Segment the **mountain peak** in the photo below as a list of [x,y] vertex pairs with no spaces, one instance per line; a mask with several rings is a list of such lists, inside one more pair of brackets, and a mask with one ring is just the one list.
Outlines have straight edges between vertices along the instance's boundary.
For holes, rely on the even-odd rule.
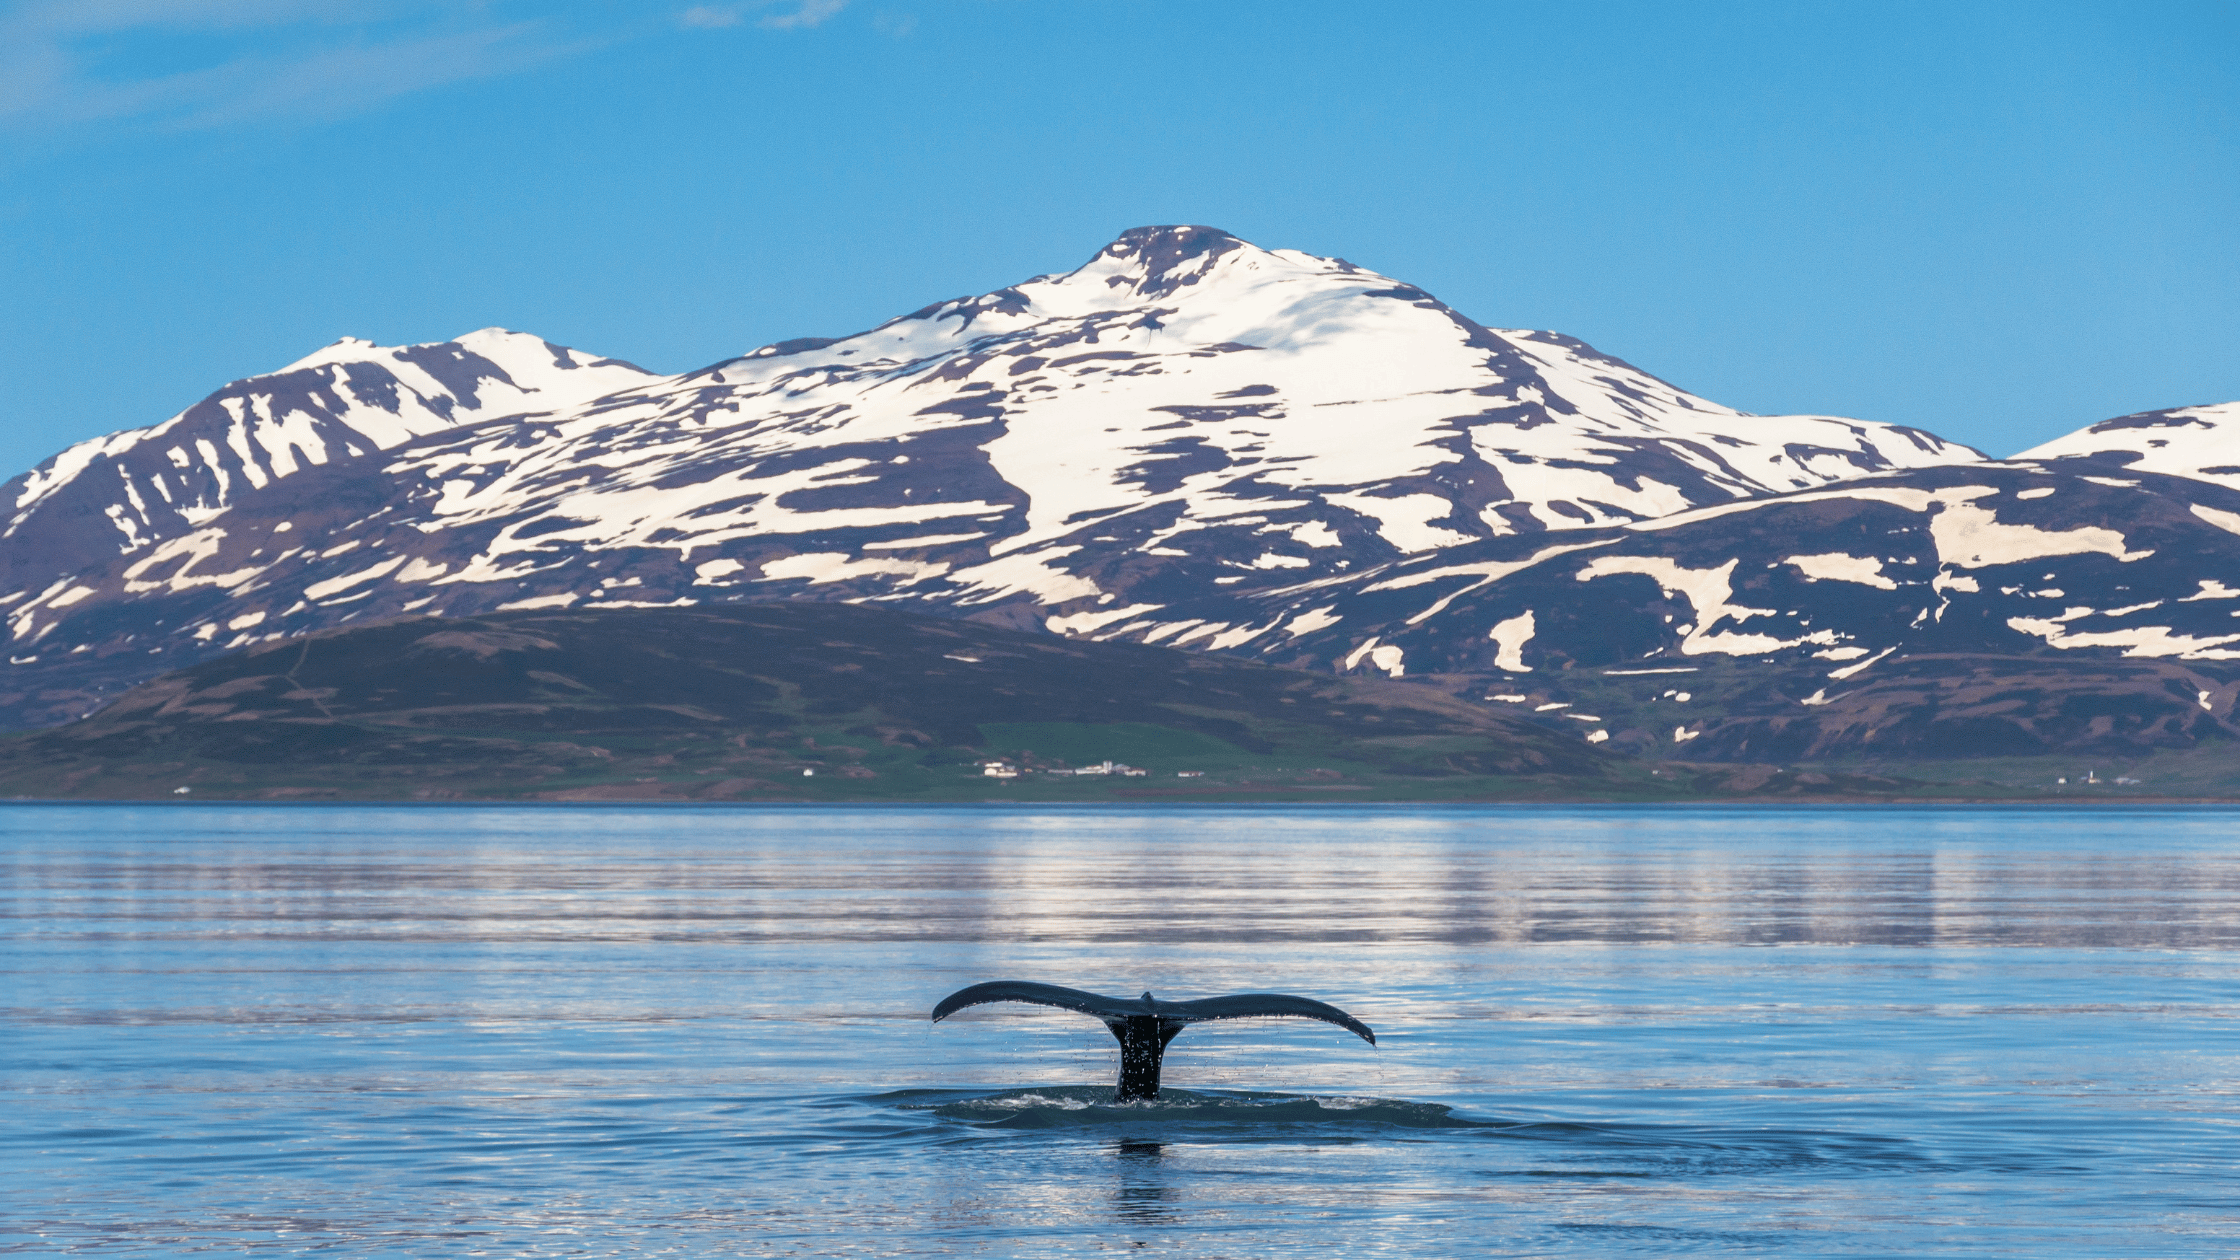
[[382,346],[370,340],[351,336],[344,336],[272,372],[260,375],[279,375],[342,362],[363,361],[399,348]]
[[[1335,257],[1258,246],[1212,226],[1169,223],[1126,231],[1074,270],[928,306],[845,339],[796,338],[682,377],[662,378],[503,329],[407,348],[338,342],[325,365],[233,386],[168,423],[69,451],[19,483],[0,558],[0,594],[17,656],[124,654],[151,670],[167,650],[196,655],[335,624],[415,613],[830,598],[889,600],[1055,630],[1229,650],[1251,639],[1272,652],[1309,633],[1352,633],[1306,605],[1276,624],[1234,597],[1273,584],[1298,593],[1374,571],[1406,590],[1451,570],[1387,571],[1469,543],[1514,549],[1468,570],[1474,582],[1538,549],[1527,536],[1630,524],[1873,473],[1977,458],[1928,436],[1850,420],[1740,416],[1558,335],[1483,328],[1413,287]],[[1375,668],[1396,674],[1400,658],[1378,643]]]
[[1205,277],[1222,257],[1238,251],[1265,252],[1224,230],[1203,225],[1156,225],[1127,229],[1078,273],[1105,272],[1107,285],[1130,288],[1146,297],[1163,296]]
[[2158,472],[2190,477],[2240,489],[2240,401],[2147,411],[2102,421],[2013,455],[2013,461],[2081,460],[2121,467],[2130,472]]
[[[0,575],[20,564],[71,569],[137,552],[189,532],[230,508],[238,496],[315,467],[352,460],[473,420],[565,411],[659,378],[623,361],[587,355],[521,332],[488,327],[450,341],[391,346],[345,336],[277,370],[235,381],[164,422],[80,442],[15,479],[1,495],[12,513],[0,530],[11,549],[0,556]],[[115,532],[83,528],[82,521],[105,519]]]
[[1186,259],[1210,251],[1224,251],[1242,246],[1249,247],[1249,243],[1229,232],[1209,225],[1142,225],[1124,231],[1101,252],[1106,256],[1121,257]]

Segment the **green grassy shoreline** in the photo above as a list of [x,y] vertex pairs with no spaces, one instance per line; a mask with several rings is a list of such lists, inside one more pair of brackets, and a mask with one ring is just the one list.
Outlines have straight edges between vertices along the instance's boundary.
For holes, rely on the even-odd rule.
[[[770,803],[1230,803],[1269,802],[1641,804],[1719,801],[1982,803],[2240,800],[2240,746],[2219,734],[2179,749],[2129,743],[2110,753],[1950,759],[1887,756],[1795,764],[1681,760],[1687,746],[1591,743],[1577,731],[1535,722],[1508,695],[1479,698],[1481,688],[1301,671],[1155,647],[1085,642],[847,605],[778,604],[397,621],[333,631],[233,654],[153,680],[69,726],[0,737],[0,800],[635,801]],[[1713,670],[1689,704],[1713,703],[1744,684]],[[1672,706],[1661,694],[1625,699],[1606,686],[1596,710]],[[1109,761],[1142,769],[1141,777],[1054,773]],[[1022,774],[990,779],[981,764],[1002,758]]]

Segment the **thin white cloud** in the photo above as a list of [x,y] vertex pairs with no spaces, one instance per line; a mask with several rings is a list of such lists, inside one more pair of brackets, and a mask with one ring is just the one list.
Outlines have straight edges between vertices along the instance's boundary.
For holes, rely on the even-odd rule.
[[[774,7],[779,0],[740,0],[736,3],[694,6],[680,13],[676,21],[684,27],[699,29],[720,29],[742,25],[751,14]],[[778,13],[763,12],[755,21],[757,25],[770,29],[799,29],[819,26],[846,8],[848,0],[787,0],[788,8]]]
[[394,98],[447,84],[504,76],[567,54],[575,49],[546,39],[533,23],[446,35],[403,39],[375,45],[328,50],[297,59],[272,63],[243,62],[224,67],[210,83],[217,91],[188,92],[190,102],[177,116],[182,125],[204,127],[275,117],[341,117],[359,113]]
[[761,19],[760,25],[774,29],[790,29],[817,26],[839,13],[846,6],[847,0],[799,0],[798,5],[792,12],[770,15]]
[[744,19],[738,6],[713,6],[703,5],[690,8],[678,16],[679,24],[687,28],[716,29],[738,26]]
[[423,0],[250,0],[31,0],[11,6],[4,22],[12,28],[65,36],[153,28],[239,29],[308,23],[335,25],[367,21],[431,7]]
[[[356,114],[398,97],[451,83],[507,75],[590,47],[590,41],[564,39],[541,23],[479,24],[458,21],[459,5],[417,0],[35,0],[0,15],[0,127],[123,121],[191,129],[272,119],[317,120]],[[180,30],[222,32],[223,55],[200,68],[136,74],[132,40],[161,42]]]
[[[449,84],[499,77],[649,32],[664,24],[661,9],[624,16],[606,5],[600,18],[555,16],[547,0],[14,0],[0,0],[0,132],[59,138],[87,125],[196,129],[269,121],[318,121],[362,113],[392,100]],[[671,12],[680,27],[708,29],[752,24],[780,31],[817,27],[843,11],[849,0],[715,0]],[[506,9],[526,10],[535,20],[502,20]],[[588,36],[570,31],[587,23],[596,29]],[[182,49],[201,59],[180,64]]]

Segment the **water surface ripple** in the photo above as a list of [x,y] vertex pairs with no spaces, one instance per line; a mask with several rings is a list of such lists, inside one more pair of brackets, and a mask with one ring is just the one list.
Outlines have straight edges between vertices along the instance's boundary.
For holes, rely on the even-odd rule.
[[[1287,1254],[1339,1250],[1362,1255],[2234,1256],[2240,1213],[2234,1154],[2240,898],[2234,812],[2213,809],[929,808],[14,806],[0,812],[1,1253],[422,1256]],[[1114,1104],[1115,1043],[1092,1020],[1038,1007],[981,1007],[934,1027],[924,1014],[947,991],[993,977],[1180,998],[1271,988],[1332,1000],[1376,1027],[1377,1047],[1312,1021],[1237,1021],[1187,1030],[1170,1050],[1162,1099]]]

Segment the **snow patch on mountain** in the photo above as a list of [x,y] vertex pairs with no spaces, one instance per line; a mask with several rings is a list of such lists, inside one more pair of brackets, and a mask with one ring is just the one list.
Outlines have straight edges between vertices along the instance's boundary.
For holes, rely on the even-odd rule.
[[[273,373],[236,382],[159,424],[78,443],[0,489],[8,514],[0,530],[0,578],[20,592],[54,571],[77,571],[119,556],[177,557],[165,543],[192,537],[243,499],[310,470],[356,460],[475,419],[575,410],[596,397],[659,378],[621,361],[589,357],[525,334],[487,328],[454,341],[389,348],[347,337]],[[110,530],[86,529],[88,520],[106,520]]]
[[1780,610],[1734,604],[1732,578],[1738,561],[1731,559],[1717,568],[1690,569],[1662,556],[1600,556],[1579,570],[1575,580],[1582,582],[1620,574],[1635,574],[1650,577],[1666,595],[1685,599],[1694,611],[1694,624],[1675,628],[1682,637],[1678,647],[1683,654],[1759,655],[1808,642],[1835,642],[1832,633],[1786,640],[1770,634],[1724,630],[1713,634],[1713,628],[1723,622],[1737,624],[1754,617],[1775,617]]
[[2240,489],[2240,401],[2135,413],[2095,423],[2013,456],[2015,460],[2086,462],[2120,466],[2126,471],[2153,472],[2190,477]]
[[2089,526],[2063,530],[2046,529],[2030,524],[2001,523],[1994,511],[1973,501],[2000,493],[1994,487],[1966,487],[1935,497],[1942,509],[1930,519],[1931,534],[1941,559],[1964,568],[1978,568],[2054,556],[2102,552],[2127,563],[2153,554],[2152,550],[2130,551],[2120,530]]
[[1782,563],[1795,567],[1809,581],[1831,580],[1856,583],[1884,590],[1896,590],[1896,583],[1882,573],[1883,561],[1873,557],[1861,557],[1839,552],[1812,555],[1797,555],[1785,557]]
[[[1231,562],[1257,569],[1351,566],[1343,540],[1371,537],[1388,553],[1413,554],[1513,532],[1581,528],[1875,471],[1981,458],[1915,430],[1819,417],[1752,417],[1695,397],[1556,333],[1489,331],[1414,289],[1341,260],[1257,247],[1210,228],[1131,231],[1078,270],[928,307],[854,337],[786,342],[562,416],[535,442],[502,433],[420,448],[389,470],[403,483],[441,489],[428,511],[452,527],[503,520],[472,580],[500,570],[503,556],[574,542],[600,550],[653,547],[752,558],[780,538],[846,554],[898,548],[903,527],[951,524],[933,539],[986,538],[980,557],[946,559],[945,577],[978,602],[1021,595],[1048,604],[1115,593],[1084,572],[1122,554],[1179,558],[1234,553],[1231,531],[1248,527],[1290,542]],[[769,575],[811,578],[797,565]]]
[[[1880,621],[1819,611],[1849,598],[1890,602],[1905,625],[1934,628],[1981,575],[2035,556],[2165,564],[2131,529],[2069,511],[2145,474],[2054,459],[1975,479],[1980,454],[1904,427],[1816,416],[1752,416],[1698,397],[1562,334],[1481,326],[1415,288],[1339,259],[1261,248],[1207,227],[1132,230],[1075,270],[929,306],[849,338],[798,338],[671,378],[495,330],[424,348],[336,343],[277,373],[232,386],[163,425],[76,448],[20,481],[0,592],[17,643],[162,657],[406,613],[805,599],[866,601],[1103,639],[1131,639],[1414,676],[1451,669],[1467,643],[1471,668],[1526,669],[1622,636],[1627,656],[1841,652],[1848,663],[1893,641]],[[1673,550],[1687,539],[1741,529],[1770,501],[1817,521],[1887,510],[1906,542],[1799,532],[1737,569],[1734,551]],[[1581,622],[1579,606],[1631,608],[1604,625]],[[2042,602],[2051,582],[1997,599]],[[2000,610],[2043,619],[2044,603]]]

